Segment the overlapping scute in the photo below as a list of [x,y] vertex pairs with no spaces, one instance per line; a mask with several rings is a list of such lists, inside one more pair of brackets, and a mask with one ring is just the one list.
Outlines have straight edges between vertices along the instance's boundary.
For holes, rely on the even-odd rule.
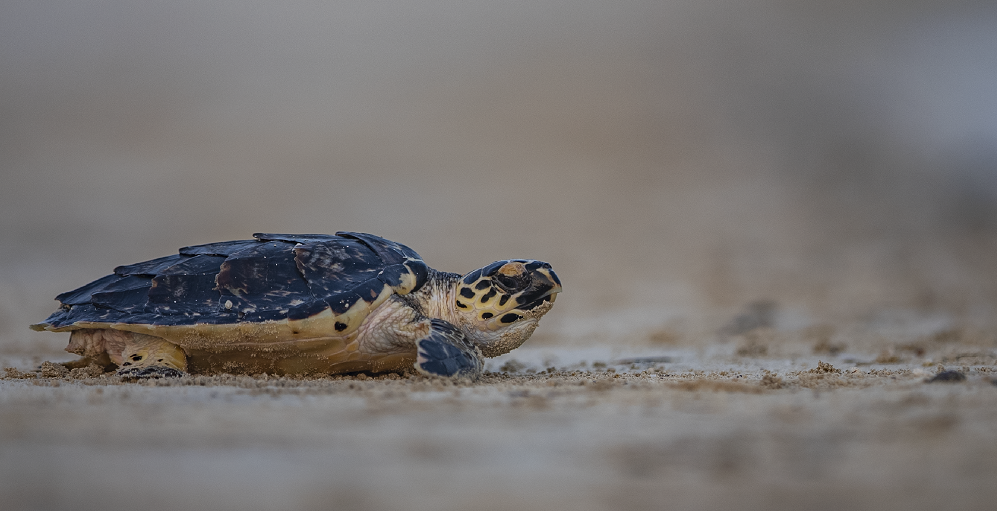
[[426,281],[428,269],[418,254],[406,246],[369,234],[340,232],[335,235],[254,234],[255,239],[221,242],[181,248],[178,254],[115,268],[114,273],[57,297],[63,306],[44,322],[32,327],[41,330],[71,329],[74,324],[113,323],[167,325],[220,324],[276,320],[298,320],[310,318],[328,310],[335,316],[351,311],[348,325],[355,326],[367,312],[358,312],[377,305],[391,292],[405,294],[421,287]]

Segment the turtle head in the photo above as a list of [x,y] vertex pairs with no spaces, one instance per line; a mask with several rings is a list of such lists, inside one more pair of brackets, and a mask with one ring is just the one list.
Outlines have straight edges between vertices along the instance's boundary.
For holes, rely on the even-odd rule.
[[561,287],[560,281],[549,264],[541,261],[516,259],[498,261],[464,275],[457,283],[453,306],[464,333],[481,351],[484,356],[497,356],[516,348],[528,339],[535,329],[540,318],[550,310]]

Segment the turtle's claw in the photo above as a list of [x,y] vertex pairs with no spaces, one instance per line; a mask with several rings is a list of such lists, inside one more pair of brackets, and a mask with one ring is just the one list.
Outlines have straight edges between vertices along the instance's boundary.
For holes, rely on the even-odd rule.
[[185,376],[187,373],[171,367],[165,366],[145,366],[143,367],[124,367],[118,370],[116,374],[121,377],[127,379],[140,379],[163,378],[177,378]]

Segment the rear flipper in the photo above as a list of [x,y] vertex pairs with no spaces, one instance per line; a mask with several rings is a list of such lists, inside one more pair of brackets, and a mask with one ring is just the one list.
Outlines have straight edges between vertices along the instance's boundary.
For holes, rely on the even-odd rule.
[[187,365],[186,354],[178,346],[158,338],[149,336],[134,336],[132,340],[126,343],[121,355],[121,363],[116,375],[126,378],[143,378],[182,377],[186,374]]
[[83,356],[80,360],[65,365],[71,369],[96,364],[106,371],[114,370],[115,366],[118,368],[117,375],[130,378],[176,377],[185,375],[187,368],[187,355],[180,347],[161,338],[150,335],[106,328],[104,329],[81,329],[73,330],[66,351]]
[[416,341],[418,352],[415,367],[421,374],[454,378],[466,378],[475,379],[481,375],[483,367],[482,356],[479,350],[468,341],[462,332],[448,322],[437,319],[431,319],[431,331],[424,337]]

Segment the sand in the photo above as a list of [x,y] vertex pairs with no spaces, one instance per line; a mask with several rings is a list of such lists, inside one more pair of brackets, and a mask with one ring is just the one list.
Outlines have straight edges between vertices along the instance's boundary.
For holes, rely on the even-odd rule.
[[[46,362],[38,371],[9,369],[0,384],[2,498],[19,509],[146,509],[206,508],[219,509],[648,509],[795,509],[901,509],[947,507],[988,510],[997,494],[997,372],[993,348],[961,346],[960,356],[946,358],[933,348],[888,364],[827,354],[787,358],[745,357],[733,349],[697,354],[695,350],[643,348],[611,357],[606,348],[528,347],[493,361],[481,381],[456,383],[402,373],[305,379],[220,375],[126,383],[111,375],[69,374]],[[963,381],[937,381],[937,374],[963,374]],[[25,368],[25,360],[3,360]]]

